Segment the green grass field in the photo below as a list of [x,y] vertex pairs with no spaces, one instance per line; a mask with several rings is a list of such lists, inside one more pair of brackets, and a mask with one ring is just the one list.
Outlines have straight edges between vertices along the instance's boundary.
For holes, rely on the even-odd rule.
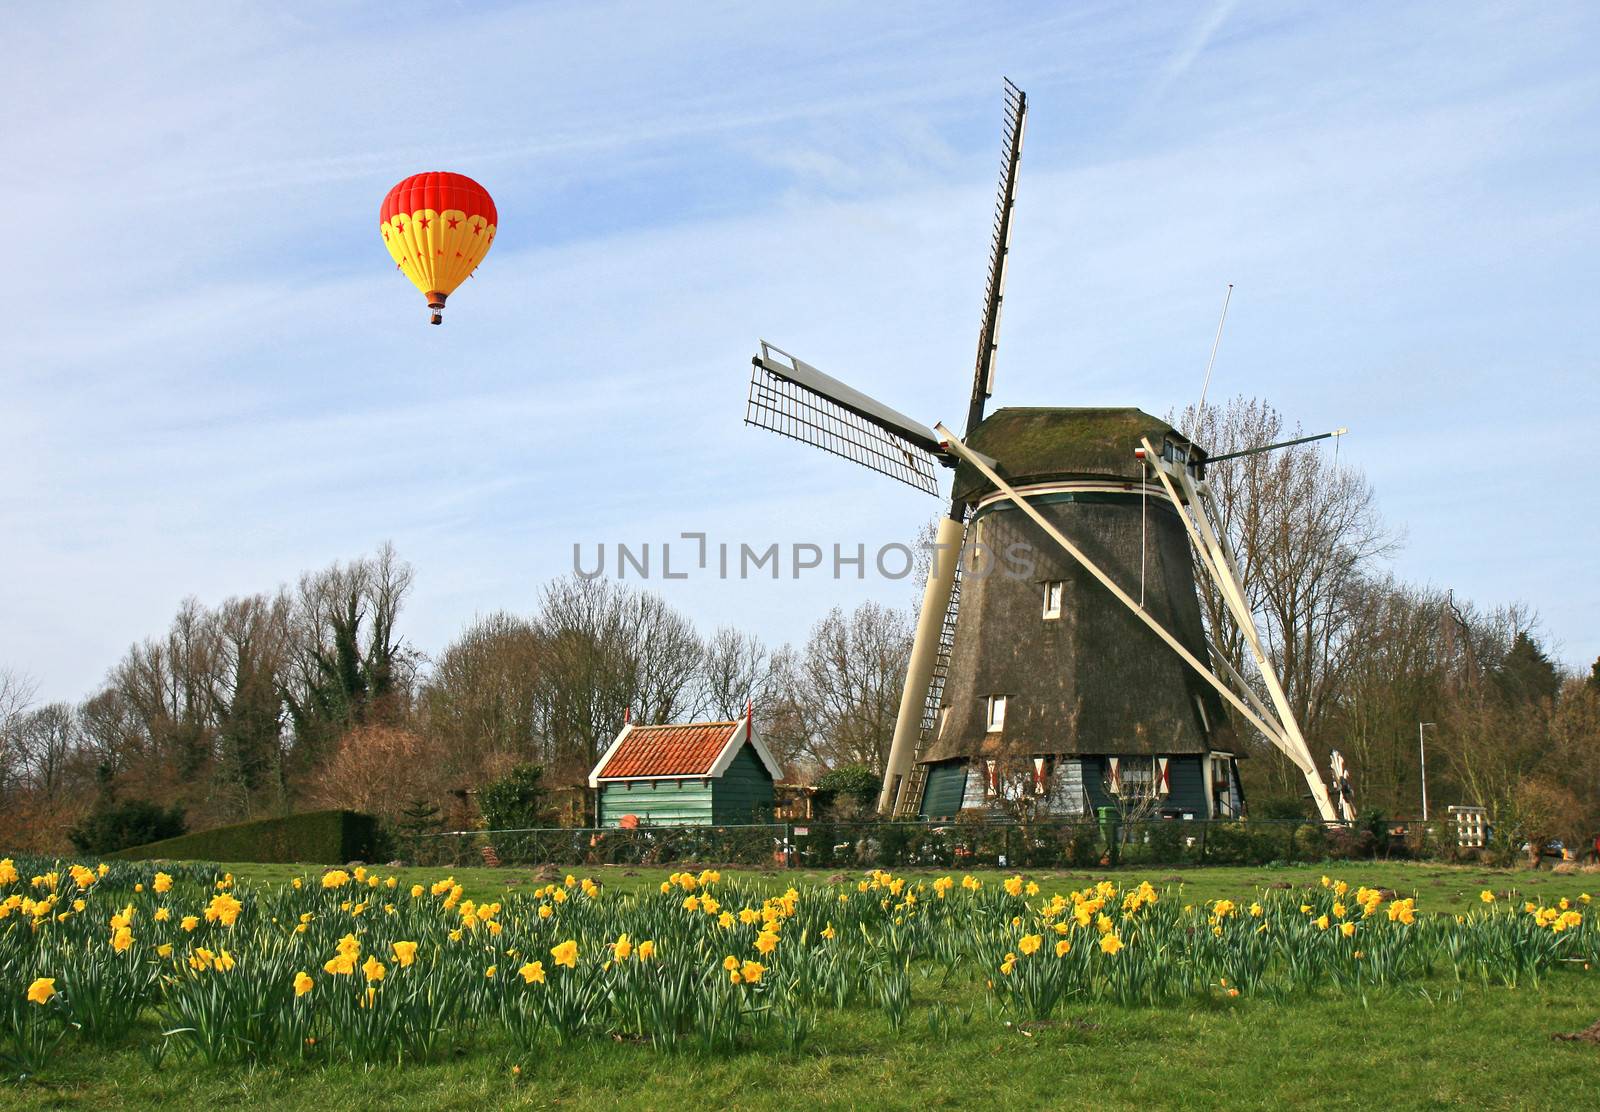
[[[795,1054],[766,1039],[736,1053],[662,1052],[630,1042],[590,1041],[529,1058],[489,1036],[460,1047],[443,1063],[402,1067],[207,1067],[176,1057],[154,1066],[142,1049],[153,1027],[106,1051],[71,1049],[36,1083],[0,1089],[0,1107],[193,1108],[235,1103],[259,1109],[322,1108],[829,1108],[1024,1107],[1073,1108],[1591,1108],[1600,1106],[1600,1044],[1552,1039],[1600,1021],[1596,976],[1572,969],[1515,990],[1439,981],[1357,998],[1325,995],[1206,1002],[1156,1009],[1103,1005],[1066,1007],[1056,1020],[1036,1027],[1013,1025],[969,989],[956,994],[925,978],[917,981],[913,1015],[897,1036],[879,1012],[861,1009],[825,1014],[809,1045]],[[1155,870],[1112,874],[1120,884],[1181,885],[1184,901],[1246,896],[1267,885],[1313,886],[1323,872],[1418,897],[1419,911],[1449,913],[1472,907],[1482,890],[1556,896],[1600,889],[1600,876],[1375,863],[1323,868]],[[532,870],[457,869],[453,873],[475,899],[542,882]],[[618,891],[658,884],[668,870],[615,868],[587,872]],[[241,885],[273,884],[321,870],[240,864],[231,868]],[[826,881],[829,875],[741,870],[739,876],[782,890],[789,882]],[[1098,874],[1034,872],[1046,892],[1084,886]],[[438,879],[444,870],[399,870],[406,881]]]

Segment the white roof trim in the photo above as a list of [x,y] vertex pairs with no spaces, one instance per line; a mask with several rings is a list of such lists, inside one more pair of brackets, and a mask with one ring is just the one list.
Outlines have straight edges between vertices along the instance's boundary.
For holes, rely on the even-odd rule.
[[781,770],[777,763],[761,741],[753,733],[750,716],[746,715],[740,722],[711,768],[710,777],[721,777],[729,766],[745,741],[749,740],[760,761],[775,781],[781,778]]
[[597,788],[599,784],[599,772],[608,762],[632,730],[634,725],[629,721],[600,758],[588,777],[588,787]]

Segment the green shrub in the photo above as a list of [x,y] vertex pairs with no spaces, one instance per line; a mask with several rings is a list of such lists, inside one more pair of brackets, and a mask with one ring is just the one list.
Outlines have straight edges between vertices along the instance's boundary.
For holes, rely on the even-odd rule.
[[1328,841],[1325,828],[1318,824],[1307,823],[1300,826],[1295,830],[1293,839],[1294,853],[1293,860],[1301,862],[1320,862],[1328,857]]
[[210,829],[139,846],[108,855],[114,859],[135,860],[165,859],[240,862],[339,864],[355,860],[375,860],[385,853],[376,818],[351,811],[330,810],[311,812]]
[[183,808],[175,805],[168,810],[148,801],[129,800],[98,808],[69,830],[68,835],[78,852],[98,856],[159,840],[174,838],[186,832]]
[[511,769],[506,775],[483,787],[478,794],[478,803],[486,829],[495,831],[531,829],[549,825],[545,812],[546,795],[543,783],[543,768],[539,765],[522,765]]
[[875,808],[881,787],[881,779],[863,764],[849,764],[832,769],[817,778],[814,786],[816,793],[814,800],[815,806],[824,813],[831,813],[836,803],[842,800],[852,800],[857,811],[868,812]]

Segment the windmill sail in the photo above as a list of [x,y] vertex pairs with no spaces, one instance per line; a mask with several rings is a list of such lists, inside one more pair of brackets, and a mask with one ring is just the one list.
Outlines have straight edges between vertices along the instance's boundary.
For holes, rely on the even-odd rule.
[[[896,814],[915,815],[920,810],[926,785],[927,768],[921,759],[934,739],[961,599],[958,559],[943,610],[938,617],[925,601],[925,612],[919,618],[912,658],[913,666],[908,672],[880,801],[880,810],[894,809]],[[969,435],[983,420],[986,401],[991,394],[1011,234],[1011,222],[1027,109],[1027,95],[1007,79],[1005,83],[1005,116],[1001,173],[976,363],[966,425]],[[923,710],[913,756],[910,734],[912,725],[906,704],[919,697]],[[963,524],[968,511],[964,500],[953,492],[946,523]],[[918,649],[938,636],[933,654],[920,653]]]
[[1026,94],[1007,79],[1005,83],[1005,127],[1002,154],[1001,176],[995,214],[983,315],[981,319],[972,403],[967,426],[968,432],[982,419],[983,401],[993,394],[995,358],[1008,264],[1015,191],[1024,135],[1027,107]]
[[937,463],[942,462],[940,441],[932,429],[866,396],[762,340],[762,352],[754,361],[745,422],[812,445],[934,495],[938,495]]

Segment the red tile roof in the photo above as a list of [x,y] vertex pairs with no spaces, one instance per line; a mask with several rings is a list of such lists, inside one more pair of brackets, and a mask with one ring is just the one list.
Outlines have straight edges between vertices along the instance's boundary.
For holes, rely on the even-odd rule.
[[679,725],[634,726],[605,763],[595,774],[600,779],[640,778],[662,776],[708,776],[713,765],[741,723],[735,721]]

